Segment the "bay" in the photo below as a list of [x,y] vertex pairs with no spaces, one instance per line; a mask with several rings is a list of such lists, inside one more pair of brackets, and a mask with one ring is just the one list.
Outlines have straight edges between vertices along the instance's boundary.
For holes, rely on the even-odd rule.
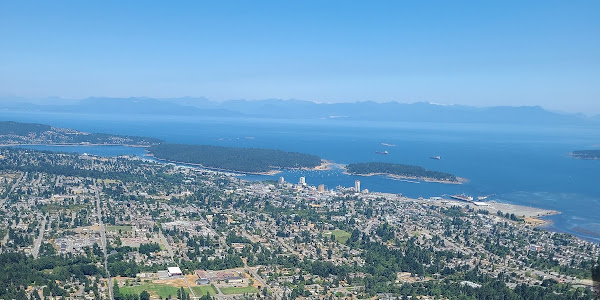
[[[273,176],[244,175],[247,180],[275,180],[282,176],[289,182],[297,182],[302,175],[310,185],[324,184],[329,189],[339,186],[353,186],[354,180],[360,180],[362,188],[380,192],[401,193],[410,197],[429,197],[465,193],[476,197],[489,195],[492,200],[561,211],[562,214],[549,217],[554,223],[547,229],[570,233],[591,241],[600,242],[600,161],[585,161],[571,158],[568,153],[577,149],[593,149],[600,144],[600,129],[593,126],[522,126],[502,124],[475,124],[423,122],[372,122],[337,119],[306,120],[235,118],[204,118],[173,116],[89,115],[18,112],[1,112],[0,117],[4,120],[43,123],[85,131],[154,137],[173,143],[205,144],[240,147],[272,148],[314,154],[336,163],[345,164],[356,162],[379,161],[419,165],[429,169],[447,172],[469,179],[468,184],[456,185],[395,180],[379,176],[365,177],[342,174],[342,170],[320,171],[286,171]],[[43,146],[32,146],[40,149],[66,151],[112,156],[123,154],[143,156],[145,149],[114,146],[59,147]],[[375,153],[388,150],[387,156]],[[440,155],[440,161],[429,158]]]

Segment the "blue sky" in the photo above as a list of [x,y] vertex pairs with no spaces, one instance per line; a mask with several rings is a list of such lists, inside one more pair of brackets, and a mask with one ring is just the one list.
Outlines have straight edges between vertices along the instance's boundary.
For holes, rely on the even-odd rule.
[[131,97],[139,96],[158,97],[204,96],[214,100],[238,99],[291,98],[321,102],[388,101],[410,102],[421,101],[482,106],[497,105],[540,105],[549,109],[600,114],[600,1],[234,1],[162,1],[1,1],[0,9],[0,95],[6,96],[83,98],[90,96]]

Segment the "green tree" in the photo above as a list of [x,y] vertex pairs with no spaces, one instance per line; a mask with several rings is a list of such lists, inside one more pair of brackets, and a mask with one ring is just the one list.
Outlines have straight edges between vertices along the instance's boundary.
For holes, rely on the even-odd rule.
[[149,295],[148,291],[145,290],[140,293],[139,298],[141,300],[149,300],[150,298],[150,293]]

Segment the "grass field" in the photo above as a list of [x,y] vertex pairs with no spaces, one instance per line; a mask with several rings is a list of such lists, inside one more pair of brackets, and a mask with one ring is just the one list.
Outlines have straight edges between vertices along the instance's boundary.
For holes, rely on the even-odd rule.
[[58,205],[54,204],[45,204],[40,207],[40,210],[45,213],[51,212],[59,210],[64,209],[64,208]]
[[222,293],[227,295],[232,294],[236,294],[253,293],[257,293],[258,291],[257,287],[251,286],[247,286],[249,287],[220,287],[220,289]]
[[331,234],[333,234],[335,238],[335,240],[341,243],[345,244],[351,235],[351,234],[347,232],[342,230],[336,229],[331,232]]
[[106,226],[106,230],[110,231],[114,231],[116,232],[120,230],[123,232],[128,232],[132,230],[132,226],[126,225],[119,225],[115,226],[111,225],[107,225],[109,226]]
[[79,204],[77,204],[66,206],[61,205],[53,203],[54,204],[48,204],[42,205],[40,209],[45,213],[56,211],[69,209],[70,210],[77,212],[81,210],[81,209],[85,207],[85,205]]
[[[135,294],[139,295],[142,291],[146,290],[152,295],[156,295],[160,297],[165,298],[171,294],[171,298],[175,298],[177,294],[177,291],[179,288],[172,286],[162,284],[148,283],[144,283],[138,286],[129,286],[120,288],[120,292],[123,294]],[[187,293],[190,291],[186,289]]]
[[217,293],[217,292],[216,288],[212,285],[208,286],[209,285],[206,285],[202,286],[195,286],[191,287],[195,294],[198,297],[206,295],[207,292],[212,295]]

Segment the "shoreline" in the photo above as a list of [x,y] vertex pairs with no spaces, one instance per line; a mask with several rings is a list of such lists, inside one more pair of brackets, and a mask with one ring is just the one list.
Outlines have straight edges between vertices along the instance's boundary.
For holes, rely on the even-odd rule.
[[162,162],[172,163],[176,164],[193,166],[212,171],[231,173],[235,174],[244,175],[256,175],[271,176],[276,175],[283,172],[283,170],[297,170],[320,171],[325,171],[332,170],[333,162],[325,159],[321,159],[321,164],[317,166],[313,167],[289,168],[277,168],[262,172],[254,172],[234,170],[225,169],[213,167],[208,167],[201,164],[185,162],[175,161],[170,160],[156,157],[153,153],[148,152],[143,156],[151,157],[155,160]]
[[[572,152],[569,153],[569,154],[573,159],[590,160],[600,160],[600,154],[583,154]],[[588,150],[591,151],[600,151],[598,150]]]
[[143,156],[153,157],[151,158],[159,162],[168,163],[191,166],[206,170],[219,172],[230,173],[240,175],[263,175],[270,176],[278,174],[282,172],[281,170],[273,170],[262,172],[249,172],[233,170],[218,168],[211,167],[207,167],[203,165],[195,163],[182,162],[169,160],[155,157],[152,153],[147,153]]
[[[499,210],[505,213],[513,213],[519,217],[523,217],[525,225],[550,231],[567,232],[553,227],[554,221],[545,217],[563,213],[559,211],[545,209],[515,204],[489,201],[487,206],[475,206],[476,208],[483,209],[494,215]],[[337,164],[330,160],[322,159],[321,164],[317,166],[309,168],[294,168],[297,169],[319,171],[325,171],[339,168],[344,170],[343,174],[362,176],[383,176],[387,178],[396,178],[448,184],[461,184],[468,181],[467,179],[458,177],[459,182],[451,182],[439,180],[427,180],[420,178],[387,174],[351,174],[346,171],[343,164]],[[154,157],[151,153],[144,154],[159,163],[172,163],[215,172],[221,172],[230,176],[259,175],[271,176],[282,172],[282,170],[271,170],[267,172],[244,172],[206,167],[198,164],[170,161]],[[0,144],[0,147],[29,146],[73,146],[77,147],[94,146],[118,146],[142,148],[147,148],[150,146],[142,145],[114,144]],[[582,240],[591,241],[584,235],[590,235],[595,236],[596,234],[583,229],[579,229],[572,230],[578,233],[566,232]],[[471,203],[444,199],[444,202],[462,206]],[[591,242],[597,242],[595,239]]]
[[316,171],[328,171],[333,169],[334,162],[333,164],[333,162],[329,160],[321,159],[321,164],[317,166],[313,167],[306,167],[300,168],[301,170]]
[[79,143],[61,143],[51,144],[45,143],[41,143],[39,144],[0,144],[0,147],[23,146],[57,146],[62,147],[75,146],[84,147],[91,146],[89,147],[100,146],[120,146],[138,148],[148,148],[152,146],[153,145],[146,145],[124,144],[95,144],[87,143],[83,144]]
[[[477,205],[471,202],[467,202],[450,199],[443,199],[443,203],[452,205],[465,206],[469,206],[477,210],[486,210],[490,216],[494,216],[502,219],[505,217],[496,215],[500,211],[504,214],[512,214],[523,219],[523,224],[546,230],[553,225],[554,221],[551,219],[546,219],[545,217],[562,214],[561,211],[521,205],[517,204],[507,203],[492,201],[485,202],[485,205]],[[422,200],[426,202],[431,200]]]
[[454,184],[459,185],[468,182],[469,180],[465,178],[457,177],[457,181],[442,180],[433,178],[427,177],[407,176],[394,174],[384,173],[371,173],[365,174],[349,173],[346,169],[342,174],[368,177],[375,176],[381,176],[393,179],[414,180],[421,182],[437,183],[446,184]]
[[532,217],[530,218],[526,218],[524,219],[525,223],[530,225],[536,228],[540,228],[545,230],[549,230],[549,227],[553,226],[554,222],[553,220],[548,219],[544,219],[536,217]]
[[495,201],[484,202],[488,205],[487,206],[481,207],[475,206],[481,209],[487,210],[491,214],[495,214],[499,211],[505,213],[514,214],[518,217],[523,218],[523,222],[527,225],[537,228],[541,228],[545,230],[553,225],[554,221],[550,219],[545,219],[545,217],[562,214],[561,211],[521,205],[517,204],[499,202]]

